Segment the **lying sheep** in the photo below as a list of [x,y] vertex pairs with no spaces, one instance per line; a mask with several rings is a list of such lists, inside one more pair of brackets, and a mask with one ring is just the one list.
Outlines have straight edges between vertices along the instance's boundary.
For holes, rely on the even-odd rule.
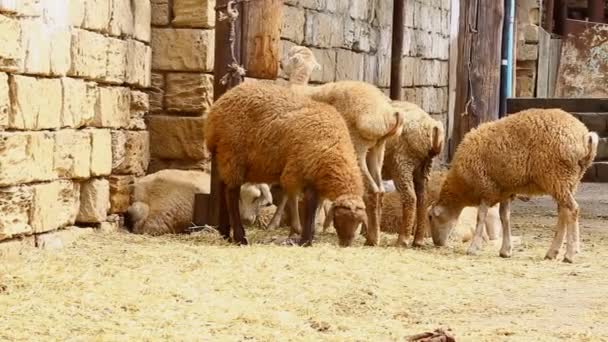
[[567,246],[563,262],[573,262],[575,254],[579,251],[579,228],[578,219],[579,207],[574,196],[583,175],[597,154],[598,134],[589,131],[582,123],[569,113],[558,109],[528,109],[493,122],[484,123],[466,134],[456,151],[438,200],[429,212],[432,237],[435,244],[440,246],[444,244],[458,216],[465,206],[478,206],[476,232],[468,250],[468,254],[477,254],[481,246],[483,225],[489,208],[500,202],[500,217],[503,229],[503,238],[499,256],[510,257],[512,252],[510,218],[510,202],[516,194],[532,195],[551,195],[558,204],[558,220],[556,234],[546,255],[546,259],[555,259],[563,242],[564,236],[567,231]]
[[[367,190],[365,198],[368,219],[371,229],[367,229],[366,240],[366,245],[377,245],[381,212],[381,195],[384,191],[382,180],[382,167],[384,159],[385,141],[390,137],[401,134],[403,126],[404,116],[402,112],[392,107],[388,98],[380,89],[368,83],[357,81],[340,81],[317,86],[308,86],[307,83],[313,70],[319,66],[310,49],[300,46],[295,46],[288,52],[288,59],[283,66],[286,73],[289,77],[291,89],[300,94],[306,95],[314,100],[326,103],[335,107],[347,123],[352,141]],[[296,199],[290,199],[290,211],[297,215],[294,209]],[[279,205],[279,214],[283,208]]]
[[[190,170],[165,169],[141,178],[133,185],[132,202],[125,216],[125,223],[131,231],[138,234],[159,235],[171,233],[183,233],[192,225],[194,198],[196,193],[209,193],[210,187],[210,177],[208,173],[200,171]],[[269,187],[264,184],[245,184],[241,187],[240,194],[241,205],[240,209],[241,219],[247,224],[253,224],[261,207],[272,204],[272,199]]]
[[[279,183],[286,193],[294,198],[303,191],[306,205],[305,223],[299,245],[311,245],[313,240],[315,215],[319,197],[333,201],[334,223],[341,246],[350,246],[354,237],[354,232],[358,224],[367,220],[362,196],[363,192],[362,175],[357,166],[356,155],[350,140],[348,128],[339,113],[331,106],[314,101],[280,86],[258,82],[245,82],[231,89],[219,98],[210,108],[205,129],[206,146],[216,158],[220,177],[226,185],[226,202],[235,241],[241,244],[248,244],[238,213],[238,189],[245,182],[274,184]],[[230,234],[230,227],[220,226],[220,231],[226,239]]]

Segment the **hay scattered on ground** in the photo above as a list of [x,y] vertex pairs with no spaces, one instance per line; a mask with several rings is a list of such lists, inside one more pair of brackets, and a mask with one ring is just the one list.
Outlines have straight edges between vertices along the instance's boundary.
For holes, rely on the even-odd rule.
[[604,323],[608,314],[608,236],[606,218],[588,216],[582,219],[583,252],[573,265],[543,260],[555,222],[548,210],[513,213],[515,235],[522,235],[522,244],[515,249],[513,259],[500,259],[496,246],[487,246],[479,257],[465,256],[466,244],[439,249],[429,246],[420,250],[391,247],[396,236],[383,235],[380,248],[363,247],[363,239],[359,237],[355,248],[337,248],[334,233],[321,234],[312,248],[288,247],[258,243],[283,234],[287,231],[248,230],[252,246],[238,247],[228,245],[214,234],[204,233],[188,236],[167,236],[155,238],[121,233],[89,235],[64,250],[29,252],[20,259],[0,264],[0,340],[59,340],[142,341],[146,340],[359,341],[405,340],[409,336],[441,328],[460,341],[606,340],[608,325]]

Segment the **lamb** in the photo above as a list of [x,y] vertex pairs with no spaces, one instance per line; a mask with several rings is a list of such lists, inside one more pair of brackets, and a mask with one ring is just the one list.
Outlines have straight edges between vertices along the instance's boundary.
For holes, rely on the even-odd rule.
[[312,244],[314,233],[313,224],[319,197],[333,201],[334,221],[340,246],[350,246],[353,240],[356,227],[367,220],[362,196],[363,188],[362,177],[346,124],[335,108],[295,93],[281,86],[256,82],[245,82],[231,89],[218,99],[210,108],[205,129],[206,146],[217,161],[219,174],[226,187],[226,202],[230,221],[230,226],[219,226],[219,230],[225,238],[229,238],[231,226],[233,230],[233,240],[240,244],[248,244],[238,213],[238,188],[246,182],[274,184],[279,183],[286,193],[294,198],[303,191],[306,210],[304,226],[299,244],[307,246]]
[[502,241],[499,256],[510,257],[512,252],[510,218],[510,204],[514,195],[551,195],[559,207],[556,233],[545,258],[555,260],[567,231],[567,246],[563,261],[571,264],[580,249],[578,216],[579,208],[574,196],[581,178],[596,156],[599,138],[595,132],[591,132],[571,114],[559,109],[528,109],[495,121],[484,123],[466,134],[456,151],[451,166],[441,190],[439,200],[429,211],[432,237],[436,246],[444,245],[457,217],[465,206],[478,206],[478,211],[475,235],[468,249],[469,254],[477,254],[480,248],[483,224],[489,207],[500,203],[500,217],[503,229]]
[[[382,166],[384,158],[385,140],[393,136],[401,134],[404,118],[404,114],[390,105],[390,99],[376,87],[368,83],[357,81],[340,81],[313,87],[307,86],[308,81],[313,70],[320,67],[309,48],[296,46],[289,51],[287,62],[282,65],[290,80],[291,88],[297,93],[306,95],[314,100],[332,105],[343,117],[347,123],[358,161],[366,187],[366,194],[365,198],[367,213],[372,229],[367,230],[366,245],[377,245],[379,229],[381,195],[384,191],[382,179]],[[297,215],[296,204],[297,199],[289,199],[292,216]],[[282,212],[284,204],[277,209],[278,216]],[[297,224],[297,219],[292,221]]]
[[[133,233],[153,235],[184,233],[192,224],[194,197],[195,193],[209,193],[210,177],[208,173],[194,170],[165,169],[139,179],[133,186],[132,202],[125,216],[125,224]],[[240,214],[243,221],[247,224],[253,224],[261,207],[273,204],[269,187],[265,184],[244,184],[240,191],[241,209]]]

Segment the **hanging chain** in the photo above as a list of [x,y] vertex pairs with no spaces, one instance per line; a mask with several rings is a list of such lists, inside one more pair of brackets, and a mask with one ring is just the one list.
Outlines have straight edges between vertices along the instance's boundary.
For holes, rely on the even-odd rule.
[[240,3],[247,2],[251,0],[229,0],[226,5],[214,7],[216,11],[220,11],[217,19],[220,21],[230,20],[230,28],[228,40],[230,47],[230,59],[227,65],[227,73],[220,79],[220,83],[223,85],[227,85],[229,80],[239,80],[236,83],[242,82],[246,72],[245,68],[239,64],[236,58],[235,53],[236,27],[236,22],[239,16],[239,12],[237,6]]

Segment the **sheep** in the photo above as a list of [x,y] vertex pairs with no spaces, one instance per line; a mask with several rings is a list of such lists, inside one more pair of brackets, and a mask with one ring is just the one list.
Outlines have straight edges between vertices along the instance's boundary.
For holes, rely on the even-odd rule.
[[[340,246],[350,246],[354,237],[354,231],[359,223],[368,221],[363,200],[363,185],[361,172],[358,168],[355,153],[346,124],[335,108],[295,93],[281,86],[256,82],[245,82],[229,90],[216,101],[209,110],[205,131],[206,148],[216,157],[220,177],[226,186],[226,202],[234,241],[240,244],[248,244],[238,213],[238,187],[245,182],[279,184],[289,196],[296,198],[303,191],[306,210],[305,222],[299,244],[305,246],[311,246],[314,234],[313,225],[319,197],[333,201],[334,221]],[[229,238],[230,226],[220,226],[219,230],[225,238]]]
[[466,253],[476,255],[480,249],[483,224],[489,207],[500,203],[500,215],[503,231],[499,256],[506,258],[512,255],[510,216],[510,204],[514,195],[551,195],[559,207],[556,233],[545,258],[556,259],[567,231],[567,246],[563,261],[571,264],[580,248],[578,219],[579,207],[574,195],[584,173],[596,156],[599,137],[595,132],[591,132],[575,117],[561,109],[528,109],[495,121],[483,123],[466,134],[456,151],[437,202],[429,211],[432,238],[435,245],[442,246],[453,227],[456,219],[465,206],[478,206],[476,232]]
[[[288,52],[287,61],[281,65],[289,78],[291,89],[300,94],[306,95],[314,100],[332,105],[343,117],[347,123],[360,168],[363,175],[366,188],[365,202],[369,221],[371,228],[366,233],[366,245],[377,245],[381,212],[381,198],[384,188],[381,175],[384,157],[385,141],[392,136],[401,134],[404,118],[404,114],[390,105],[390,99],[378,88],[368,83],[357,81],[340,81],[312,87],[307,85],[308,81],[313,70],[320,67],[310,49],[302,46],[295,46]],[[289,201],[289,211],[297,216],[296,204],[297,199],[291,198],[279,204],[277,211],[279,216],[282,212],[286,201]],[[331,211],[328,217],[333,217]],[[295,224],[298,220],[292,220]]]
[[[196,193],[209,193],[210,177],[208,173],[194,170],[165,169],[141,178],[132,186],[132,203],[129,207],[125,216],[125,225],[133,232],[138,234],[159,235],[170,233],[184,233],[192,224],[194,197]],[[261,207],[273,204],[269,187],[265,184],[244,184],[240,190],[240,210],[241,219],[247,224],[253,224]]]

